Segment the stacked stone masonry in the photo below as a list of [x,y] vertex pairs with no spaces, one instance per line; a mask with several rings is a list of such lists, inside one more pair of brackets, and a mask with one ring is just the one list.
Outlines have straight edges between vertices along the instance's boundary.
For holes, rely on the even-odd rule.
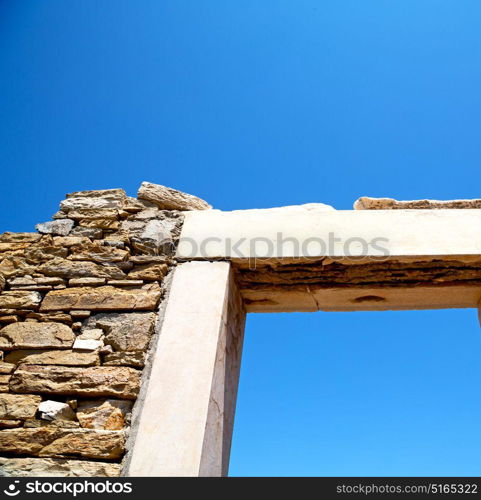
[[142,373],[151,344],[155,341],[157,311],[167,292],[166,277],[176,265],[174,255],[183,220],[183,211],[211,208],[199,198],[151,183],[142,183],[137,198],[128,197],[122,189],[74,192],[68,195],[51,221],[39,224],[35,233],[2,233],[0,240],[0,476],[119,476],[121,472],[134,405],[142,383]]

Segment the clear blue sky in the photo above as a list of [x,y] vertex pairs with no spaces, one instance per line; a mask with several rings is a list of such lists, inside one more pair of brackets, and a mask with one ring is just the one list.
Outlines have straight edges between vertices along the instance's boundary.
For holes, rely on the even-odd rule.
[[[132,195],[144,179],[200,195],[222,210],[321,202],[346,210],[361,195],[443,199],[480,197],[481,53],[481,3],[477,0],[330,0],[195,0],[131,1],[0,0],[0,230],[29,231],[36,223],[50,218],[67,191],[123,187]],[[481,333],[474,310],[389,313],[329,313],[249,316],[231,464],[231,475],[481,475]]]

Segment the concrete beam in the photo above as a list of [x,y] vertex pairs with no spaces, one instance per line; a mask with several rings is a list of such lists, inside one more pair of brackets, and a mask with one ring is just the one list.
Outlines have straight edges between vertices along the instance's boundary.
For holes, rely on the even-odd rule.
[[239,374],[245,318],[242,302],[232,277],[231,265],[227,262],[191,262],[181,265],[176,269],[154,358],[150,377],[129,464],[126,471],[126,476],[222,476],[227,474]]

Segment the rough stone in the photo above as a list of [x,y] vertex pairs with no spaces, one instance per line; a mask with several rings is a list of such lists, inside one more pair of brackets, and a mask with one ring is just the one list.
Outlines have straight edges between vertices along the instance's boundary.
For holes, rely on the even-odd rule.
[[406,209],[481,209],[481,199],[449,200],[444,201],[423,199],[424,200],[416,200],[400,201],[390,198],[381,198],[361,197],[354,202],[354,210],[383,210]]
[[85,428],[104,430],[120,430],[124,428],[125,424],[125,417],[127,413],[131,411],[132,406],[129,402],[114,400],[107,400],[103,401],[80,401],[77,410],[77,417],[82,427]]
[[71,247],[71,252],[73,252],[68,258],[69,260],[92,261],[98,263],[121,262],[127,260],[129,255],[128,251],[113,247],[101,245],[97,243],[89,243],[91,244]]
[[106,313],[91,316],[87,322],[88,327],[93,326],[100,328],[105,332],[105,343],[111,345],[116,351],[145,351],[149,344],[154,329],[156,313]]
[[81,227],[92,228],[115,230],[121,226],[117,220],[107,219],[82,219],[78,221]]
[[15,368],[15,364],[4,362],[0,362],[0,374],[9,374],[13,372]]
[[22,420],[34,418],[37,409],[42,399],[39,395],[24,395],[4,393],[5,394],[0,394],[0,419],[7,419]]
[[39,272],[48,276],[54,276],[67,279],[74,278],[91,277],[98,278],[121,279],[125,279],[125,274],[116,266],[103,266],[90,261],[73,261],[61,258],[55,258],[45,263],[38,268]]
[[203,210],[213,208],[207,202],[195,196],[187,194],[177,190],[160,185],[147,182],[143,182],[140,187],[138,193],[138,198],[152,202],[161,209],[174,210]]
[[41,457],[75,456],[79,456],[87,458],[114,459],[120,458],[124,450],[124,436],[122,432],[114,431],[102,431],[86,429],[68,429],[53,427],[41,427],[39,428],[30,428],[8,429],[0,431],[0,452],[4,453],[37,455]]
[[5,291],[0,294],[0,309],[36,309],[41,301],[41,296],[39,292],[33,291]]
[[73,278],[69,280],[69,286],[100,286],[105,284],[106,280],[105,278],[84,277],[86,278]]
[[71,348],[75,337],[72,329],[65,324],[57,323],[18,322],[10,324],[0,330],[0,348],[8,350],[17,349],[61,348]]
[[0,235],[0,242],[5,243],[35,243],[41,239],[41,235],[31,232],[21,232],[17,233],[13,232],[6,232],[1,234]]
[[74,227],[70,235],[72,236],[76,236],[87,237],[91,239],[98,239],[102,238],[103,234],[103,230],[96,228],[89,228],[77,226],[75,227]]
[[115,352],[106,354],[103,358],[103,365],[108,366],[130,366],[136,368],[142,368],[145,363],[145,353],[140,351],[130,352]]
[[63,220],[58,220],[41,223],[36,225],[35,227],[37,231],[43,234],[49,234],[61,236],[67,236],[70,232],[74,225],[74,221],[69,219],[61,219]]
[[96,288],[84,288],[84,287],[54,291],[49,292],[44,299],[40,308],[41,311],[63,310],[76,309],[84,309],[100,311],[111,310],[152,310],[156,308],[161,295],[160,287],[156,284],[147,285],[139,289],[120,289],[110,286],[104,286]]
[[69,350],[51,350],[47,351],[37,350],[14,350],[6,355],[5,360],[9,363],[21,364],[42,365],[80,366],[96,366],[100,364],[100,360],[98,354],[94,352],[81,352]]
[[146,264],[144,265],[135,266],[128,276],[132,279],[140,279],[150,281],[161,281],[166,274],[168,270],[168,266],[165,264]]
[[89,477],[93,476],[102,477],[116,477],[120,475],[120,464],[93,461],[58,459],[24,458],[0,458],[0,476],[9,477]]
[[68,404],[56,401],[48,400],[40,403],[38,409],[39,414],[41,419],[51,421],[55,420],[59,420],[74,421],[76,417],[74,412]]
[[94,397],[99,396],[116,397],[126,399],[135,399],[139,389],[140,381],[140,372],[128,367],[87,367],[41,366],[24,364],[17,369],[10,380],[10,390],[19,393],[36,393],[90,396]]

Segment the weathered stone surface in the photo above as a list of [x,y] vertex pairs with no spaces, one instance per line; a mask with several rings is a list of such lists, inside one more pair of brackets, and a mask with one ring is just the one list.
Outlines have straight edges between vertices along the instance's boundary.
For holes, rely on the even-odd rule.
[[4,233],[0,234],[0,242],[23,243],[33,243],[39,241],[42,236],[37,233],[29,233],[25,232],[21,233],[9,232]]
[[107,219],[82,219],[78,221],[81,227],[92,228],[115,230],[121,226],[117,220]]
[[118,209],[105,208],[103,209],[84,209],[68,210],[68,217],[75,220],[84,219],[86,220],[91,219],[110,219],[117,220],[119,213]]
[[125,274],[116,266],[103,266],[90,261],[73,261],[61,258],[55,258],[45,263],[38,268],[38,272],[39,272],[48,276],[54,276],[67,279],[74,278],[91,277],[98,278],[125,279]]
[[92,327],[101,328],[106,334],[104,341],[118,351],[145,351],[149,345],[150,339],[154,329],[156,313],[106,313],[92,316],[87,320],[87,327]]
[[9,392],[9,385],[8,385],[11,378],[11,375],[7,374],[9,375],[0,375],[0,392],[5,393]]
[[40,303],[41,299],[40,293],[33,291],[5,291],[0,294],[0,309],[36,309]]
[[9,374],[13,372],[15,368],[15,364],[3,362],[0,362],[0,374]]
[[107,279],[103,278],[86,277],[84,278],[73,278],[69,280],[69,286],[100,286],[105,284]]
[[390,198],[381,198],[361,197],[354,202],[354,210],[383,210],[406,209],[481,209],[481,199],[453,200],[427,200],[429,199],[417,200],[400,201]]
[[130,279],[126,280],[108,280],[107,284],[113,286],[118,286],[122,287],[125,286],[136,287],[141,286],[145,283],[144,282],[143,280],[137,280]]
[[41,223],[36,225],[35,227],[39,233],[45,234],[49,234],[61,236],[67,236],[70,232],[74,225],[74,221],[70,219],[61,219],[63,220],[58,220]]
[[24,424],[24,420],[16,420],[0,419],[0,429],[2,429],[20,427]]
[[68,404],[56,401],[48,400],[40,403],[38,409],[40,415],[40,419],[51,421],[55,420],[70,421],[74,421],[76,417],[74,412]]
[[126,399],[134,399],[138,393],[140,382],[140,372],[129,367],[74,367],[52,366],[22,365],[15,372],[10,381],[10,390],[19,393],[33,393],[57,394],[116,397]]
[[0,458],[0,476],[7,477],[89,477],[93,476],[102,477],[118,477],[120,474],[120,465],[113,463],[106,463],[93,461],[58,459],[24,458]]
[[177,190],[160,185],[147,182],[143,182],[140,187],[138,193],[138,198],[149,201],[153,203],[162,209],[175,210],[203,210],[213,208],[207,202],[195,196],[187,194]]
[[80,236],[72,236],[62,237],[56,236],[53,241],[54,246],[65,247],[71,247],[77,245],[82,245],[90,243],[90,239],[86,237]]
[[130,351],[124,352],[120,351],[106,354],[103,358],[103,365],[108,366],[129,366],[137,368],[142,368],[145,363],[145,353],[141,351],[137,351],[131,352]]
[[8,350],[17,349],[59,348],[70,348],[74,341],[75,336],[71,328],[64,324],[60,323],[19,322],[10,324],[0,330],[0,348]]
[[166,274],[168,270],[168,266],[165,264],[157,264],[147,264],[143,265],[135,266],[128,276],[132,279],[140,279],[148,281],[161,281]]
[[92,210],[105,209],[120,209],[126,199],[125,191],[121,189],[113,189],[109,190],[87,191],[71,193],[67,195],[67,199],[62,201],[60,205],[61,211],[68,213],[71,210],[79,210],[88,209]]
[[76,236],[87,237],[91,239],[98,239],[102,238],[103,234],[103,233],[102,229],[94,228],[89,228],[77,226],[71,231],[70,235],[72,236]]
[[132,410],[132,404],[125,401],[109,400],[99,401],[80,401],[77,410],[77,417],[82,427],[85,428],[104,430],[120,430],[124,428],[125,424],[125,415]]
[[37,350],[14,350],[6,355],[5,360],[9,363],[21,364],[44,365],[80,366],[98,366],[100,362],[98,354],[93,352],[81,352],[69,350],[51,350],[47,351]]
[[120,458],[124,450],[124,436],[122,432],[114,431],[103,431],[83,429],[68,429],[52,427],[42,427],[38,428],[30,428],[8,429],[0,431],[0,452],[6,453],[56,457],[61,456],[79,456],[87,458],[114,459]]
[[113,247],[101,245],[97,243],[90,243],[90,244],[71,247],[71,255],[67,258],[71,260],[92,261],[98,263],[119,262],[127,260],[129,255],[128,251]]
[[121,289],[110,286],[106,286],[95,288],[87,288],[83,287],[49,292],[44,299],[40,308],[41,311],[80,309],[85,309],[101,311],[110,310],[152,310],[156,308],[161,295],[160,287],[156,284],[147,285],[139,289]]
[[0,395],[0,419],[10,419],[21,420],[34,418],[37,409],[42,399],[39,395],[25,395],[4,393]]

